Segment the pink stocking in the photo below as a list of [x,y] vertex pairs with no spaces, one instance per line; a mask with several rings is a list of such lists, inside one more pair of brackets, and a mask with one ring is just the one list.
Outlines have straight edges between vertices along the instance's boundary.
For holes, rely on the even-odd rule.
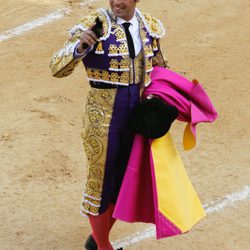
[[110,215],[109,210],[108,208],[105,212],[97,216],[89,215],[89,219],[93,232],[93,234],[92,234],[98,246],[98,250],[113,250],[113,248],[109,240],[110,222]]

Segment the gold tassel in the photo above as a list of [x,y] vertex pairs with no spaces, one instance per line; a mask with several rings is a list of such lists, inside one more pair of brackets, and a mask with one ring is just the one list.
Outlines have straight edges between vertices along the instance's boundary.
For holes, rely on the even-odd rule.
[[103,47],[102,48],[102,43],[103,42],[99,41],[95,52],[97,54],[104,54]]
[[158,50],[158,46],[156,38],[153,38],[153,51],[157,51]]

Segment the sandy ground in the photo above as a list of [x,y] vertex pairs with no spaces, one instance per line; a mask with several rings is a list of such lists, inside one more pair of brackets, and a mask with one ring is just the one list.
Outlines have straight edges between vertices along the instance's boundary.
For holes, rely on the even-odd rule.
[[[62,0],[10,0],[1,2],[0,33],[39,17],[44,16],[58,8],[71,8],[64,18],[15,38],[0,43],[1,66],[0,71],[0,115],[0,170],[0,250],[23,249],[57,249],[72,250],[83,249],[83,243],[90,230],[88,223],[79,213],[85,179],[85,159],[80,134],[83,106],[88,86],[82,66],[78,67],[72,76],[62,79],[52,78],[48,69],[48,63],[53,52],[60,48],[67,36],[67,29],[73,26],[75,21],[96,7],[107,6],[108,1],[100,1],[86,7],[79,6],[82,1],[75,1],[71,4]],[[189,79],[197,78],[207,91],[219,113],[219,118],[215,123],[198,125],[198,146],[190,152],[183,152],[181,144],[184,125],[177,122],[173,127],[172,131],[192,182],[203,204],[237,191],[250,184],[249,126],[250,122],[249,95],[250,24],[249,19],[250,9],[249,0],[196,0],[184,1],[142,0],[139,7],[152,13],[162,20],[167,32],[162,44],[171,69],[182,74]],[[199,223],[187,234],[157,241],[152,237],[126,249],[156,249],[201,250],[205,249],[224,250],[241,250],[249,249],[250,241],[250,203],[247,199],[219,212],[210,214]],[[112,232],[110,240],[114,241],[143,230],[151,226],[146,224],[128,224],[118,221]]]

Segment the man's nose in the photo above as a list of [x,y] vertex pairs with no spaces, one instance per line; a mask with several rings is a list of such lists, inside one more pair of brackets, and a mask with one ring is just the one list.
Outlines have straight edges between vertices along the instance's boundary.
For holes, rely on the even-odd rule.
[[119,6],[123,0],[113,0],[113,5],[115,6]]

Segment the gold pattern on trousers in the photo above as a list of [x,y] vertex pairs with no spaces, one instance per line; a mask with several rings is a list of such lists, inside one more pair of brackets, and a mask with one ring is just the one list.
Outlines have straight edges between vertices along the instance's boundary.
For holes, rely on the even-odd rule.
[[87,181],[82,206],[83,208],[82,213],[88,214],[86,211],[97,214],[100,206],[103,182],[104,180],[105,167],[107,151],[109,125],[110,125],[113,109],[117,89],[98,89],[93,88],[89,92],[86,100],[85,111],[83,115],[82,124],[82,130],[81,135],[87,159]]

